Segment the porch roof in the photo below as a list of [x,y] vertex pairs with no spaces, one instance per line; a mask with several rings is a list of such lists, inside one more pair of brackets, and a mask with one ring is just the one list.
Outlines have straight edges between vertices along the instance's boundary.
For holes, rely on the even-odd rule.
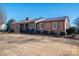
[[35,19],[30,19],[19,23],[28,23],[26,24],[30,23],[34,23],[34,22],[39,20],[43,18],[33,18]]
[[11,24],[21,24],[18,22],[14,22]]

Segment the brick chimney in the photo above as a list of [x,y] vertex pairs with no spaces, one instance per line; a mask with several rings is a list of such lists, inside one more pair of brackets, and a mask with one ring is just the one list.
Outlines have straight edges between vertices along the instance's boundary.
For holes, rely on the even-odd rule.
[[26,21],[30,20],[29,19],[29,17],[26,17]]

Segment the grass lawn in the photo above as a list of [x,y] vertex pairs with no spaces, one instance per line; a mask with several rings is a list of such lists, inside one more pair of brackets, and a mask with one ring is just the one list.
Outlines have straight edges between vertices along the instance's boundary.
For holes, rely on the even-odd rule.
[[32,56],[36,55],[34,56],[42,56],[40,55],[47,56],[55,56],[53,55],[57,56],[55,55],[60,56],[67,56],[74,55],[72,56],[78,55],[79,57],[79,40],[76,40],[64,38],[60,38],[49,36],[37,35],[23,34],[14,34],[4,33],[0,33],[0,55],[3,56],[7,55],[8,57],[8,55],[11,56],[30,56],[28,55]]

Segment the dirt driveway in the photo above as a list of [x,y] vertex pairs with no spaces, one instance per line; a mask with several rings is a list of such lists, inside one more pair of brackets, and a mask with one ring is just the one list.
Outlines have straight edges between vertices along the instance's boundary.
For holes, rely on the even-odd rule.
[[70,55],[79,55],[79,40],[75,40],[63,38],[58,38],[50,36],[37,35],[23,34],[12,34],[4,33],[0,33],[0,55],[2,55],[7,56],[5,55],[9,56],[7,55],[14,56],[30,56],[28,55],[32,56],[36,55],[34,56],[39,56],[44,55],[42,56],[47,56],[60,55],[58,56],[65,55],[63,56],[67,55],[69,56]]

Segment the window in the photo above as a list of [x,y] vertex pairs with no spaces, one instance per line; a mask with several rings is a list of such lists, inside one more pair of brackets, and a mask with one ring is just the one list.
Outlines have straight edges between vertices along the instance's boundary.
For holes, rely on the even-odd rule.
[[43,29],[43,23],[40,23],[40,29]]
[[58,23],[57,22],[53,22],[52,25],[52,29],[56,30],[58,26]]
[[29,24],[28,25],[29,29],[33,29],[33,24],[31,23]]

